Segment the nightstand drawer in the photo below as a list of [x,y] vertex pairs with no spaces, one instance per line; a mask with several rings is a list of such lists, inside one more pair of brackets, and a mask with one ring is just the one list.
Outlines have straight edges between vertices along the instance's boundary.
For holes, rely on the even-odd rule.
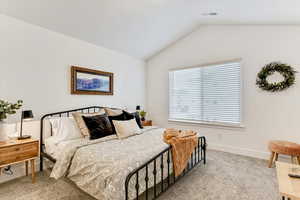
[[33,158],[38,156],[38,150],[39,152],[38,146],[38,142],[32,142],[34,143],[29,143],[18,145],[16,145],[4,148],[0,148],[0,165],[3,165],[16,162],[22,161],[28,159]]
[[146,121],[142,121],[142,126],[152,126],[152,120],[144,120]]

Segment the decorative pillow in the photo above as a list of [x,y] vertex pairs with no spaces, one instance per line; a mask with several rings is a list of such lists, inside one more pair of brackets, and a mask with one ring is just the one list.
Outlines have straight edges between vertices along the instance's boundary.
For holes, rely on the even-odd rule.
[[130,113],[126,111],[123,111],[124,114],[126,119],[128,120],[131,119],[135,118],[137,125],[138,123],[139,128],[143,129],[142,123],[141,122],[139,113],[137,112]]
[[92,116],[103,114],[106,112],[103,110],[98,111],[100,112],[94,113],[80,113],[78,112],[72,113],[72,115],[74,118],[80,131],[84,138],[85,137],[89,137],[90,135],[89,129],[87,127],[82,117],[85,116],[87,117]]
[[53,117],[50,118],[45,118],[47,119],[43,120],[43,136],[45,140],[47,138],[50,137],[53,132],[52,129],[52,125],[50,121],[50,119],[53,118]]
[[51,137],[55,138],[56,143],[62,142],[63,141],[81,138],[83,137],[81,134],[80,130],[78,128],[74,119],[72,118],[66,117],[63,117],[59,118],[51,118],[49,119],[52,129],[53,136]]
[[119,139],[123,139],[128,137],[131,136],[138,134],[140,131],[140,129],[137,124],[135,119],[130,119],[132,120],[121,121],[113,120],[113,122],[117,135]]
[[134,119],[134,117],[130,118],[127,119],[124,113],[123,112],[119,115],[113,116],[108,116],[110,122],[111,122],[113,129],[113,130],[116,135],[116,131],[113,123],[113,120],[123,121],[126,120]]
[[89,116],[91,117],[82,116],[83,119],[85,123],[89,130],[91,140],[101,138],[106,136],[113,135],[114,133],[112,125],[110,122],[108,117],[107,114],[102,114],[104,115]]
[[108,116],[115,116],[119,115],[123,113],[121,109],[114,109],[108,108],[104,108],[105,111]]

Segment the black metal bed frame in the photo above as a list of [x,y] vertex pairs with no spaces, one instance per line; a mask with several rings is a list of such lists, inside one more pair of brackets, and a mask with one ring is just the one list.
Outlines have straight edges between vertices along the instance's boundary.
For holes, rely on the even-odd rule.
[[[129,200],[129,184],[132,179],[135,179],[135,188],[136,200],[144,196],[146,200],[150,199],[150,192],[152,195],[152,199],[156,199],[158,197],[177,181],[196,166],[202,162],[206,164],[206,137],[199,137],[197,146],[192,154],[187,166],[181,175],[177,177],[172,173],[173,169],[173,165],[171,163],[171,145],[145,163],[128,174],[125,181],[125,200]],[[75,112],[88,113],[93,113],[99,111],[105,107],[97,106],[90,106],[92,107],[87,107],[76,109],[58,112],[47,114],[41,117],[41,121],[40,144],[40,171],[43,171],[44,158],[46,158],[55,164],[56,161],[57,160],[50,155],[45,152],[44,148],[45,146],[43,141],[44,129],[44,120],[48,117],[65,117],[63,116],[69,117],[71,113]],[[145,170],[144,185],[145,183],[145,190],[141,195],[139,190],[140,188],[139,177],[141,170]],[[153,175],[154,185],[153,187],[149,187],[149,179],[151,173]],[[164,156],[167,156],[167,166],[164,165]],[[164,168],[167,167],[167,177],[164,177]],[[157,160],[160,159],[160,166],[157,167]],[[153,166],[153,171],[149,172],[149,167]],[[157,177],[158,171],[160,168],[160,177]],[[50,135],[52,137],[52,129]]]

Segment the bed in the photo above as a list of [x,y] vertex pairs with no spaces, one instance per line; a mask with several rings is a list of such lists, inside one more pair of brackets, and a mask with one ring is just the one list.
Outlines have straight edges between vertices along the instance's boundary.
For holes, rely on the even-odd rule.
[[206,141],[204,136],[198,137],[198,143],[184,172],[178,177],[174,177],[171,155],[171,147],[162,141],[162,134],[164,129],[157,127],[149,127],[145,128],[137,135],[120,141],[116,136],[108,136],[97,140],[81,139],[76,139],[63,142],[58,144],[51,141],[52,131],[46,130],[45,121],[50,117],[69,117],[72,112],[95,113],[104,107],[98,106],[88,107],[65,111],[47,114],[41,118],[40,157],[40,170],[43,171],[45,158],[55,163],[50,176],[57,179],[63,176],[67,176],[71,180],[81,189],[97,199],[112,199],[117,200],[142,199],[155,199],[159,196],[183,176],[200,163],[206,164]]

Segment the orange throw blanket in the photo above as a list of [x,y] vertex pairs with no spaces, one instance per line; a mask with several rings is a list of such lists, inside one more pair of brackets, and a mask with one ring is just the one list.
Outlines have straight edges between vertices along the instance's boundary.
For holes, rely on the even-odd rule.
[[172,157],[174,169],[174,172],[176,177],[180,175],[186,167],[189,160],[191,156],[197,145],[197,141],[198,141],[196,132],[190,130],[188,131],[184,131],[173,129],[166,129],[164,132],[163,136],[164,138],[164,142],[171,145],[172,147],[171,152],[172,150]]

